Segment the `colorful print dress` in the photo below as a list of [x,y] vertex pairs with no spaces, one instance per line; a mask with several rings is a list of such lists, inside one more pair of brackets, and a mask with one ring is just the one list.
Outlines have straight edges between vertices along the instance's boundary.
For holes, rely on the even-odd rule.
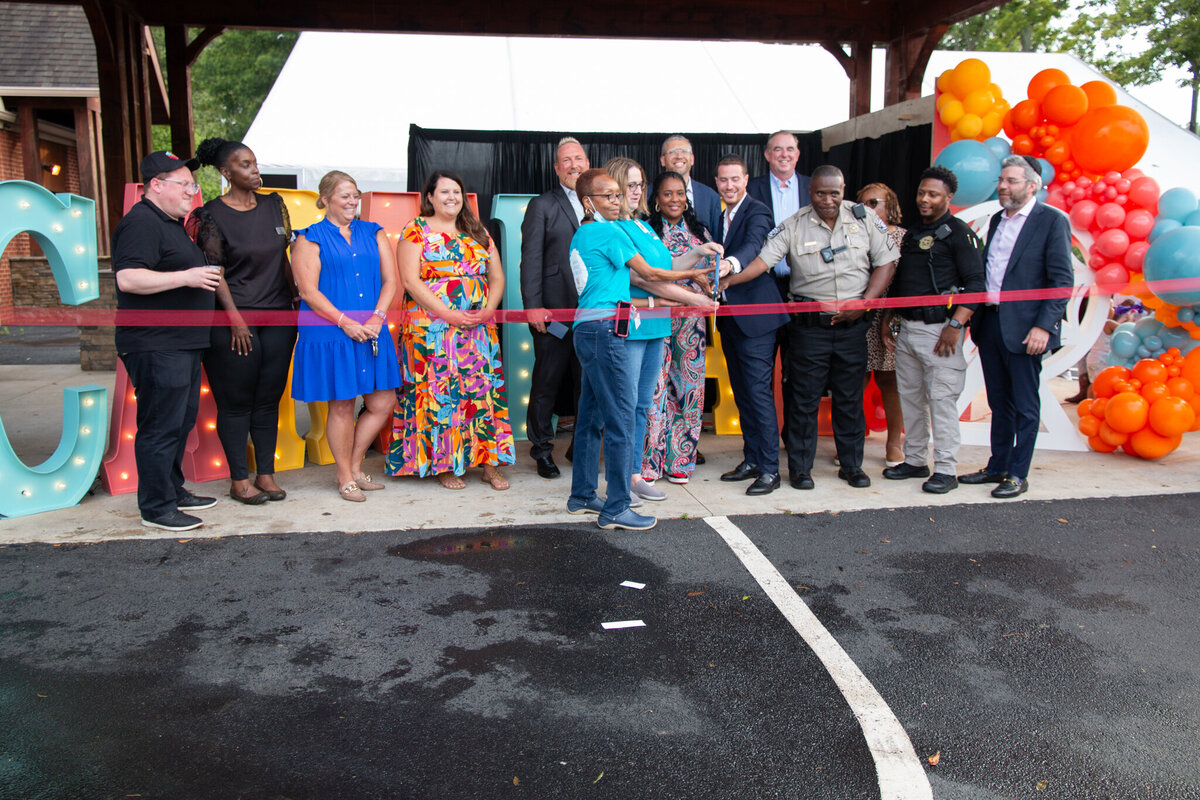
[[[461,476],[469,466],[514,464],[514,443],[509,419],[497,333],[494,323],[460,331],[407,298],[401,340],[400,368],[402,383],[397,392],[392,439],[386,461],[386,471],[389,476],[413,475],[422,477],[448,472]],[[486,305],[488,298],[487,270],[490,256],[486,247],[465,234],[445,234],[431,229],[423,218],[417,217],[406,226],[401,237],[421,247],[418,273],[429,289],[451,309],[467,310],[473,302]]]
[[[689,475],[694,471],[704,407],[706,326],[704,317],[673,317],[671,321],[671,334],[664,349],[664,364],[648,413],[642,475],[645,480],[652,481],[667,473]],[[676,226],[664,221],[663,242],[673,256],[679,256],[709,240],[700,238],[690,232],[682,220]],[[689,281],[683,281],[683,286],[698,292],[699,287]],[[700,266],[714,267],[713,258],[709,257]]]

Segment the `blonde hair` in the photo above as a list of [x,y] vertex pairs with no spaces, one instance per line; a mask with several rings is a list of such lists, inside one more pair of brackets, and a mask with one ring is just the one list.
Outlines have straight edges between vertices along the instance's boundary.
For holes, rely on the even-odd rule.
[[[647,197],[649,189],[646,172],[637,161],[629,157],[617,156],[606,162],[603,168],[616,181],[623,196],[621,202],[621,212],[622,218],[646,219],[649,215]],[[642,174],[643,190],[637,208],[628,207],[628,186],[629,172],[630,168],[635,168]]]
[[327,173],[321,178],[318,188],[318,198],[316,204],[317,208],[322,210],[326,208],[324,198],[329,197],[341,182],[349,182],[354,185],[356,190],[358,189],[355,179],[347,173],[338,170],[334,170]]

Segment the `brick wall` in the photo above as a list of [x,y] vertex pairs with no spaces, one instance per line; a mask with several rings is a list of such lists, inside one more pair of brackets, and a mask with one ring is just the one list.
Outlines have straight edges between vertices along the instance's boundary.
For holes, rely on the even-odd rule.
[[[0,130],[0,180],[14,180],[23,178],[22,154],[19,131]],[[0,255],[0,307],[11,307],[13,303],[9,258],[16,256],[28,256],[30,252],[30,237],[26,234],[20,234],[11,241]]]
[[[48,261],[43,257],[13,257],[12,262],[12,291],[14,304],[19,307],[44,308],[66,308],[59,298],[57,287]],[[116,366],[116,357],[113,326],[81,326],[79,330],[80,352],[80,365],[83,370],[113,370]],[[96,309],[116,309],[115,284],[109,257],[100,257],[99,262],[99,280],[100,298],[84,304],[79,308]]]

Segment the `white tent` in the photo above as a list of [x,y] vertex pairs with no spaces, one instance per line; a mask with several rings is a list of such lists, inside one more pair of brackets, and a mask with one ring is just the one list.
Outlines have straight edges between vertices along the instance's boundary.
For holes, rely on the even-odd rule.
[[[303,32],[245,139],[255,151],[264,173],[296,174],[299,188],[314,189],[323,172],[339,167],[356,176],[362,189],[405,190],[409,123],[434,128],[588,131],[766,133],[779,129],[818,130],[847,120],[848,80],[831,55],[818,46],[670,40],[555,39]],[[936,51],[931,58],[922,93],[932,95],[937,75],[971,55],[985,60],[1011,104],[1024,98],[1029,79],[1042,68],[1062,68],[1077,85],[1103,76],[1070,55]],[[1200,140],[1120,89],[1119,101],[1140,111],[1151,126],[1151,147],[1141,167],[1166,187],[1180,185],[1200,189]],[[882,108],[884,53],[875,52],[872,108]]]

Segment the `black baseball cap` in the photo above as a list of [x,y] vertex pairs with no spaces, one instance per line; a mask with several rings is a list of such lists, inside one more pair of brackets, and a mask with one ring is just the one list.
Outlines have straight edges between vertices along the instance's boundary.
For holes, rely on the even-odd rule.
[[140,163],[139,169],[144,182],[164,173],[171,172],[184,167],[194,171],[201,165],[196,158],[184,160],[169,151],[155,151],[146,156]]

